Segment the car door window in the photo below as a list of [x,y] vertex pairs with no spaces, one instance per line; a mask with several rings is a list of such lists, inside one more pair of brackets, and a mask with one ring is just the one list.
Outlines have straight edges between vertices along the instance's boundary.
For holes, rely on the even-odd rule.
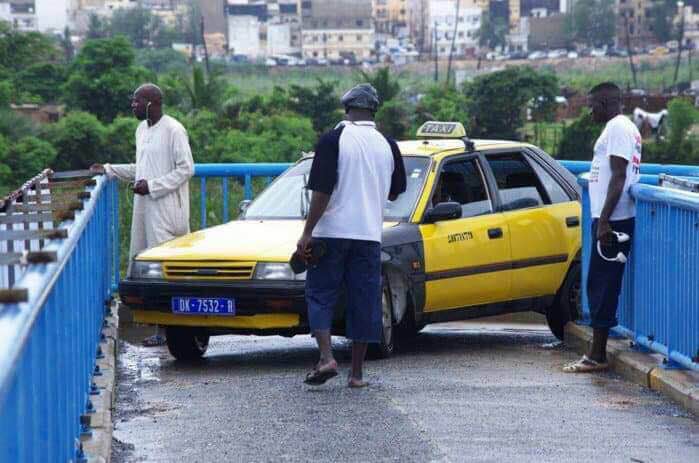
[[448,162],[442,169],[432,200],[433,205],[443,202],[458,202],[462,207],[462,217],[466,218],[486,214],[492,212],[492,205],[486,189],[482,170],[475,159],[461,160]]
[[553,204],[568,202],[572,200],[570,196],[554,177],[541,165],[535,161],[529,163],[536,172],[547,193],[548,193],[549,198]]
[[525,159],[522,153],[502,153],[485,155],[495,177],[499,191],[503,210],[508,211],[535,207],[551,203],[548,194],[539,180],[535,172]]

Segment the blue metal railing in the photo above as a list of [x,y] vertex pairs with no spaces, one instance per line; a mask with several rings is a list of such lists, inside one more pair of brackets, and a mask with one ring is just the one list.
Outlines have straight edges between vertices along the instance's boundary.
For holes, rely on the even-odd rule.
[[95,368],[96,354],[106,309],[113,289],[118,283],[118,245],[117,234],[118,200],[116,184],[101,176],[91,191],[91,197],[73,221],[61,225],[68,230],[68,238],[49,242],[44,250],[57,252],[57,262],[49,264],[29,266],[15,286],[28,289],[29,297],[26,303],[0,305],[0,462],[47,461],[66,461],[78,459],[76,441],[84,430],[81,426],[81,415],[89,412],[88,403],[92,375]]
[[[641,174],[658,175],[662,173],[675,176],[695,177],[699,177],[699,166],[695,166],[660,164],[645,164],[641,164]],[[583,161],[561,160],[560,163],[574,175],[579,175],[586,172],[589,172],[591,161]]]
[[222,194],[223,200],[222,209],[222,218],[224,223],[229,221],[230,217],[229,198],[229,178],[243,179],[244,199],[251,200],[253,196],[252,178],[257,177],[265,177],[269,183],[272,178],[279,175],[292,165],[283,163],[241,163],[239,164],[196,164],[194,176],[200,179],[200,220],[201,228],[205,228],[207,224],[207,180],[210,178],[217,178],[221,180],[222,184]]
[[[627,266],[619,306],[619,326],[614,330],[633,340],[639,345],[664,355],[666,364],[699,370],[699,266],[699,195],[680,191],[657,187],[658,176],[644,175],[640,184],[633,187],[631,191],[637,203],[636,226],[632,249]],[[589,307],[587,297],[587,278],[591,248],[590,213],[587,174],[579,176],[579,182],[583,189],[583,318],[589,321]],[[679,175],[686,175],[686,168]]]

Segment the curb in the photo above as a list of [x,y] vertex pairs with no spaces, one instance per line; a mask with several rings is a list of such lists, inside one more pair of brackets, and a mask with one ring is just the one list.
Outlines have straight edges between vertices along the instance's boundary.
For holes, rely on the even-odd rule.
[[[627,380],[646,387],[662,394],[676,402],[695,415],[699,417],[699,372],[667,369],[661,367],[663,356],[653,353],[645,353],[632,349],[630,339],[620,338],[610,338],[608,342],[607,356],[612,370],[619,374]],[[588,349],[592,339],[592,329],[586,326],[568,323],[565,328],[565,344],[577,352],[585,353]]]
[[82,416],[82,420],[90,425],[90,435],[80,440],[88,463],[109,463],[111,459],[112,435],[113,431],[112,412],[116,399],[115,387],[117,360],[119,316],[119,303],[114,301],[111,306],[111,314],[105,318],[104,326],[102,330],[103,338],[100,344],[104,357],[97,360],[96,364],[101,374],[93,376],[93,381],[97,387],[99,393],[90,397],[95,411]]

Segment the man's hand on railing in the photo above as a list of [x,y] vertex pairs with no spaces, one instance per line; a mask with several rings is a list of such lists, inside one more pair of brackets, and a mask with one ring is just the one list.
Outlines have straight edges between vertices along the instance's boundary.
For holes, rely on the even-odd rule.
[[97,175],[101,175],[105,174],[105,169],[103,164],[96,163],[91,165],[89,169],[91,173]]

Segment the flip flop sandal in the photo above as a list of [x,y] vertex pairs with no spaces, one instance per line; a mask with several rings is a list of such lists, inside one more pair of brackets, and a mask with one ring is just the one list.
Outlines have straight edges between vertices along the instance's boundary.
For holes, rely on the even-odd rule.
[[609,368],[609,364],[606,362],[598,362],[590,358],[583,354],[582,358],[563,367],[563,371],[567,373],[584,373],[607,370]]
[[330,379],[338,375],[337,369],[333,369],[321,370],[314,369],[306,375],[304,383],[311,385],[322,385]]
[[155,347],[162,346],[166,344],[166,338],[160,335],[153,335],[144,339],[142,343],[144,347]]

